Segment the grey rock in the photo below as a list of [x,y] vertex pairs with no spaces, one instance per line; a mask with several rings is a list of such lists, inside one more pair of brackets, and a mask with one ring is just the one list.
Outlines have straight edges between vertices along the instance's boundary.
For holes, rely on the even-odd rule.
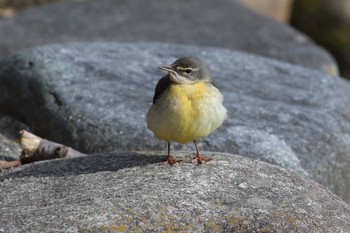
[[153,41],[176,43],[183,44],[221,47],[245,51],[320,70],[331,75],[338,75],[337,64],[328,52],[313,43],[307,37],[288,26],[254,13],[243,7],[235,0],[223,0],[219,3],[209,0],[194,0],[190,1],[182,0],[173,1],[169,0],[96,0],[55,4],[26,10],[17,14],[13,17],[5,18],[0,21],[0,56],[12,54],[24,48],[46,44],[81,41],[107,41],[130,42]]
[[[24,52],[0,62],[0,111],[8,113],[18,119],[24,119],[37,135],[72,147],[85,153],[97,152],[166,149],[166,143],[158,141],[147,128],[145,122],[145,115],[151,103],[155,86],[164,73],[156,69],[157,64],[167,64],[186,54],[196,55],[205,60],[211,67],[214,81],[225,96],[224,104],[228,110],[228,118],[217,131],[198,143],[201,150],[228,152],[247,156],[287,168],[302,175],[306,175],[329,188],[345,200],[350,201],[350,181],[348,177],[350,166],[350,85],[347,81],[337,77],[331,78],[317,71],[242,53],[220,49],[152,43],[130,44],[97,43],[92,44],[58,45],[38,48]],[[174,149],[189,149],[194,150],[191,144],[184,145],[174,144]]]
[[303,175],[309,175],[302,167],[299,159],[296,153],[294,153],[292,149],[286,142],[275,135],[258,129],[244,126],[228,127],[228,131],[231,137],[230,138],[234,143],[235,147],[236,145],[235,152],[238,154],[247,156],[257,160],[260,160],[275,164],[296,172]]
[[0,184],[0,212],[4,213],[0,219],[0,231],[5,232],[136,232],[140,231],[155,232],[282,232],[347,232],[350,227],[350,207],[331,192],[307,178],[300,176],[278,167],[231,154],[225,154],[210,152],[204,154],[213,161],[200,166],[190,162],[192,153],[177,152],[176,156],[187,161],[173,166],[159,162],[166,158],[161,152],[144,152],[136,153],[130,152],[122,154],[100,154],[77,158],[52,161],[44,161],[14,169],[1,177],[3,181]]
[[0,134],[0,164],[2,160],[3,161],[9,161],[13,160],[18,159],[21,153],[21,149],[19,145],[13,140],[11,140],[6,137],[2,134]]
[[18,134],[20,130],[30,130],[29,127],[24,124],[18,120],[15,119],[7,115],[0,113],[0,160],[6,160],[6,161],[18,159],[21,153],[21,149],[16,140],[18,138]]

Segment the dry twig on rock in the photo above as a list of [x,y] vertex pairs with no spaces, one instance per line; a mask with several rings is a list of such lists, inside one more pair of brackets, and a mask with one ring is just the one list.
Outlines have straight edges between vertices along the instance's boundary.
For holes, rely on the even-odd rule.
[[53,159],[62,158],[68,158],[84,156],[86,155],[67,146],[50,141],[39,137],[27,131],[23,130],[19,134],[18,142],[23,149],[19,160],[11,161],[6,161],[0,162],[0,169],[3,169],[21,165],[22,164],[31,163],[36,161]]

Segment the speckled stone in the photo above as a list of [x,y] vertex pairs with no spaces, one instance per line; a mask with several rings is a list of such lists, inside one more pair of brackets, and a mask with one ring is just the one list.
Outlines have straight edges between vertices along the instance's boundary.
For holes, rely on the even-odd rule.
[[156,232],[287,232],[331,232],[335,233],[346,232],[350,229],[350,207],[331,192],[307,178],[295,174],[276,166],[235,155],[212,152],[205,152],[205,156],[214,159],[210,162],[200,166],[191,162],[192,153],[176,152],[175,156],[186,161],[172,167],[160,161],[166,159],[162,152],[130,152],[122,154],[100,154],[77,158],[52,161],[44,161],[14,169],[1,176],[0,189],[0,212],[4,213],[0,219],[0,232],[135,232],[139,231]]
[[27,126],[18,120],[15,119],[7,115],[0,113],[0,163],[1,161],[2,160],[9,161],[13,160],[18,159],[21,153],[21,149],[16,140],[17,139],[19,134],[18,134],[20,130],[30,130]]

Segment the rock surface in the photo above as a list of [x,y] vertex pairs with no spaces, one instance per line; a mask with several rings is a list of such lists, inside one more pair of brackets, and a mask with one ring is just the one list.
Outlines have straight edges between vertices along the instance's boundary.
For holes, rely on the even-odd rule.
[[0,163],[2,159],[3,160],[9,161],[11,160],[18,159],[21,153],[21,149],[16,140],[18,138],[18,134],[20,130],[29,130],[28,126],[27,126],[21,122],[7,115],[1,114],[0,112]]
[[46,44],[81,41],[109,41],[128,42],[153,41],[221,47],[245,51],[317,69],[331,75],[338,75],[337,64],[328,52],[316,45],[303,35],[292,28],[256,14],[242,6],[235,0],[222,0],[219,4],[211,0],[196,0],[192,1],[180,0],[175,1],[169,0],[135,0],[131,1],[121,0],[97,0],[69,3],[62,3],[30,9],[0,21],[0,56],[4,57],[25,48]]
[[[211,67],[214,80],[225,96],[224,104],[228,109],[228,117],[223,126],[210,136],[200,141],[199,148],[203,150],[231,152],[278,165],[307,176],[328,187],[345,200],[350,201],[350,182],[348,176],[350,165],[350,83],[340,78],[330,78],[316,71],[242,53],[219,49],[151,43],[147,44],[98,44],[62,45],[43,47],[27,51],[0,62],[0,111],[5,112],[29,125],[37,135],[72,147],[85,153],[98,152],[135,150],[166,149],[166,144],[157,140],[147,128],[145,122],[145,114],[151,103],[155,85],[164,74],[155,68],[157,64],[167,64],[186,54],[197,55],[206,61]],[[184,148],[194,150],[192,145],[175,145],[175,149]]]
[[[332,193],[314,182],[278,167],[231,154],[209,153],[204,155],[215,160],[201,166],[186,162],[171,166],[159,161],[166,158],[158,152],[131,153],[122,154],[102,154],[72,159],[40,162],[15,169],[1,177],[0,189],[1,213],[6,213],[0,219],[0,231],[5,232],[123,232],[152,231],[223,232],[346,232],[350,227],[350,206],[345,203]],[[176,157],[189,161],[193,153],[176,152]]]

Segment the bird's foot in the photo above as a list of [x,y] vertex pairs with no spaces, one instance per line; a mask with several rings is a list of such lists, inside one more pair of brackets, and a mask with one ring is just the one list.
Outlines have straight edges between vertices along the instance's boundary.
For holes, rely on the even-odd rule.
[[172,166],[173,165],[182,161],[183,160],[175,160],[172,156],[168,156],[166,161],[165,162]]
[[197,161],[198,164],[201,164],[211,161],[212,159],[201,157],[201,156],[197,154],[193,159],[193,161]]

